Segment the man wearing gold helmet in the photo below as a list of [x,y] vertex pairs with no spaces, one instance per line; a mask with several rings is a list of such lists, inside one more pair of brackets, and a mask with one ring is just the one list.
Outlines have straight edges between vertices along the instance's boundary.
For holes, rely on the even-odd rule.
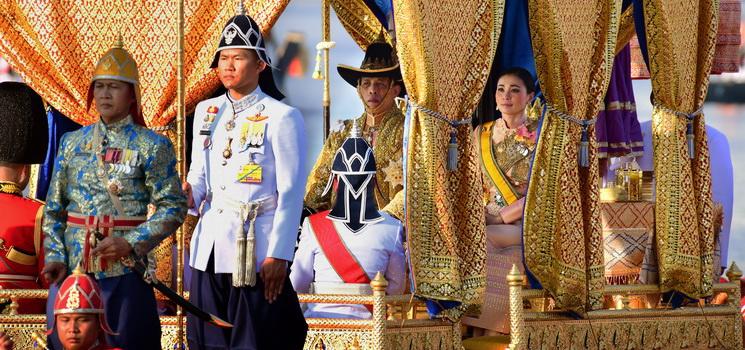
[[[129,53],[119,43],[101,58],[96,67],[88,95],[88,106],[94,101],[100,121],[62,136],[47,197],[43,227],[46,234],[44,245],[46,266],[43,273],[51,285],[50,291],[52,296],[67,273],[79,264],[83,271],[95,277],[101,287],[106,308],[106,315],[119,335],[106,335],[110,344],[127,349],[160,349],[160,326],[153,289],[122,263],[122,259],[133,255],[144,256],[179,227],[186,215],[186,199],[180,187],[173,148],[169,140],[145,127],[140,102],[140,88],[136,63]],[[157,210],[150,216],[146,217],[148,204],[153,204]],[[53,315],[48,314],[48,322],[53,322]],[[48,313],[54,308],[48,305]],[[51,337],[54,345],[57,337]]]

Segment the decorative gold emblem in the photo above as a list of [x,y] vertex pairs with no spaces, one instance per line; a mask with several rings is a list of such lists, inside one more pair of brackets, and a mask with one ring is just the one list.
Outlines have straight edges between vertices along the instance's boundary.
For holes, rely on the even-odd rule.
[[68,296],[66,303],[66,308],[69,309],[78,309],[80,306],[80,295],[76,283],[71,289]]
[[381,169],[385,175],[385,181],[387,181],[392,189],[394,189],[398,186],[403,186],[403,181],[402,160],[401,158],[397,158],[399,159],[389,161],[388,165]]
[[121,184],[121,183],[117,178],[109,183],[108,189],[110,193],[116,196],[120,195],[122,185]]
[[230,138],[229,137],[228,142],[223,152],[223,157],[226,159],[228,159],[232,157],[232,151],[231,146],[232,142],[232,138]]

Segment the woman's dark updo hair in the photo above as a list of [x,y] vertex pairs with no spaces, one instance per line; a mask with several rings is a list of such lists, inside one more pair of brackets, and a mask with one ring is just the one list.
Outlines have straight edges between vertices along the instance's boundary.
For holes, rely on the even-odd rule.
[[528,94],[535,92],[536,88],[535,85],[535,81],[531,73],[525,69],[520,67],[513,67],[499,73],[497,78],[497,82],[501,77],[508,75],[515,76],[522,80],[526,88]]

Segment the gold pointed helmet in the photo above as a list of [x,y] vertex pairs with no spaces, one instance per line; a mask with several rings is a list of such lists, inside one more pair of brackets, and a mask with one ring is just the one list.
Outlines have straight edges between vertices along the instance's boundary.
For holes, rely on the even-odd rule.
[[140,84],[139,79],[139,75],[136,61],[128,51],[123,48],[123,44],[121,36],[113,47],[104,54],[99,60],[95,68],[89,89],[87,99],[87,109],[90,109],[93,99],[93,92],[94,82],[97,80],[107,79],[116,80],[132,84],[136,100],[136,102],[131,108],[130,112],[135,123],[145,126],[144,119],[142,113]]

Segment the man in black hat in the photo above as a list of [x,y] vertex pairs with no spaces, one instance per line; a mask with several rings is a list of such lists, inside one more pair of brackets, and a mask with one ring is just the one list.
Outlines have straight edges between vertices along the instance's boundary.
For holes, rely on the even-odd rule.
[[[402,78],[398,62],[392,47],[381,38],[369,45],[360,68],[339,65],[337,69],[342,78],[357,89],[358,94],[364,106],[365,112],[356,121],[362,128],[362,135],[372,146],[377,159],[379,172],[376,177],[378,189],[375,193],[378,203],[384,211],[402,220],[403,208],[403,179],[402,160],[404,115],[395,104],[395,98],[402,94],[403,88]],[[313,212],[331,209],[332,195],[324,192],[330,173],[333,157],[348,135],[354,120],[342,121],[337,129],[328,136],[308,179],[304,201],[306,208]]]
[[[41,222],[43,203],[35,200],[23,197],[22,192],[27,185],[31,175],[30,164],[41,163],[45,160],[48,136],[46,114],[41,97],[25,84],[14,82],[2,82],[0,86],[0,208],[3,218],[0,222],[0,282],[0,288],[13,288],[28,289],[43,288],[38,277],[45,260],[40,255],[40,247],[43,240]],[[44,301],[21,301],[19,309],[21,313],[44,313]]]
[[259,26],[248,16],[242,13],[230,19],[225,27],[212,65],[227,90],[225,94],[199,103],[195,110],[192,161],[184,188],[190,201],[191,214],[200,216],[191,240],[190,263],[191,269],[190,298],[197,306],[233,324],[232,330],[219,329],[189,316],[187,333],[190,349],[303,349],[307,328],[297,297],[288,278],[288,264],[293,258],[306,174],[304,170],[305,134],[303,119],[299,111],[278,101],[283,97],[274,84],[269,60]]

